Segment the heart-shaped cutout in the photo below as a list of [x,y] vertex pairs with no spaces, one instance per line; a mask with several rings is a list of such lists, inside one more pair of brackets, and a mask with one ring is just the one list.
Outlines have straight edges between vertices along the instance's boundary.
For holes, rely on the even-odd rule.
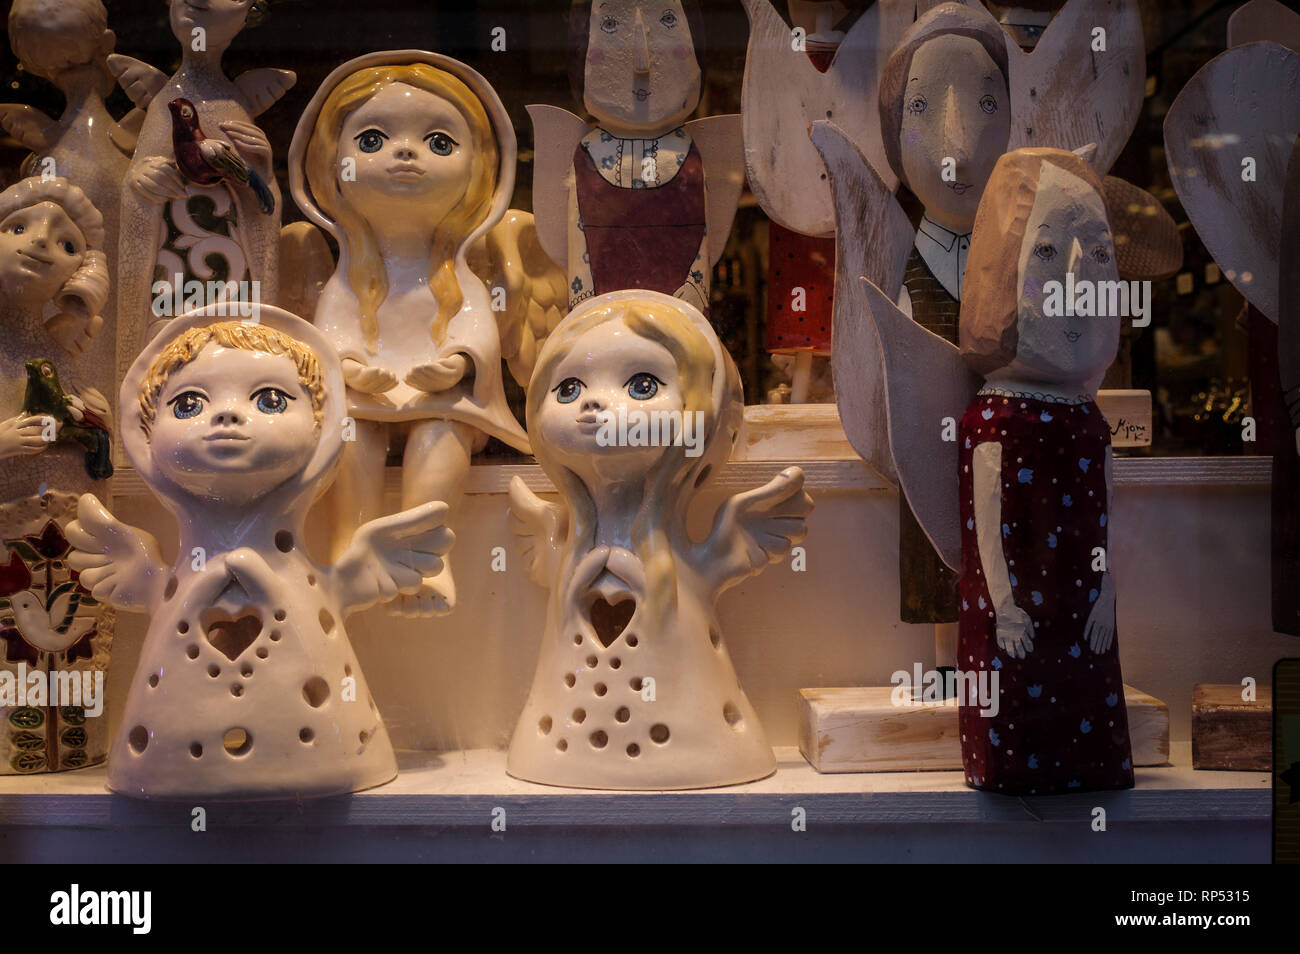
[[636,600],[627,599],[613,605],[602,597],[596,599],[591,606],[588,613],[592,626],[601,644],[607,648],[621,635],[628,625],[636,610]]
[[217,609],[211,610],[204,614],[201,623],[206,638],[213,646],[230,660],[234,661],[255,641],[262,630],[262,620],[253,608],[245,608],[236,616]]

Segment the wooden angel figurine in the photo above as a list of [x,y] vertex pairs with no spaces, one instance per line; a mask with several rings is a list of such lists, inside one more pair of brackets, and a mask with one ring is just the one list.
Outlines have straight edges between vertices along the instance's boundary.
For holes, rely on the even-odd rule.
[[[102,687],[114,631],[112,610],[96,602],[67,565],[66,525],[73,519],[78,495],[93,489],[103,494],[112,471],[109,405],[103,393],[88,382],[111,376],[111,355],[87,349],[102,322],[98,316],[109,295],[102,218],[83,192],[63,179],[27,178],[0,193],[0,644],[0,674],[23,683],[35,672],[78,680],[80,689]],[[78,767],[102,761],[107,751],[107,719],[83,693],[77,704],[54,702],[48,691],[26,702],[0,697],[0,773],[25,773]]]
[[[1076,289],[1118,279],[1102,184],[1085,159],[1064,150],[1033,148],[1013,151],[998,160],[977,213],[962,305],[960,349],[907,318],[880,289],[864,280],[869,317],[877,331],[886,371],[890,438],[902,485],[925,531],[949,566],[960,571],[959,679],[985,680],[986,693],[999,700],[996,710],[979,708],[970,692],[959,692],[962,751],[967,782],[978,789],[1020,795],[1131,787],[1134,779],[1116,637],[1114,566],[1109,549],[1112,458],[1109,427],[1096,404],[1096,389],[1118,346],[1120,318],[1103,310],[1060,317],[1049,302],[1068,278]],[[944,441],[944,418],[960,418],[955,441]],[[959,477],[955,486],[933,475],[947,471]]]
[[707,315],[711,271],[725,247],[744,179],[739,116],[718,116],[687,122],[700,103],[703,20],[698,0],[574,0],[570,14],[570,76],[575,97],[596,120],[595,127],[558,106],[528,106],[534,125],[536,160],[533,204],[542,243],[551,258],[569,270],[569,307],[596,295],[627,288],[644,288],[682,297]]
[[180,68],[170,77],[146,64],[118,53],[109,57],[108,64],[135,105],[147,111],[121,192],[118,309],[123,321],[119,334],[119,373],[123,373],[162,322],[208,302],[207,282],[245,283],[226,287],[216,297],[247,302],[276,302],[280,209],[269,141],[252,120],[274,104],[296,81],[293,72],[267,68],[249,70],[233,81],[222,71],[222,56],[246,23],[266,11],[266,0],[168,0],[170,27],[182,50]]
[[[355,421],[357,438],[344,449],[342,471],[329,500],[337,553],[358,524],[383,514],[384,465],[390,451],[402,450],[402,507],[444,500],[454,511],[463,492],[471,457],[491,435],[528,454],[529,440],[507,406],[501,368],[504,312],[499,325],[488,290],[469,265],[468,252],[503,218],[514,187],[515,141],[508,113],[490,85],[478,73],[454,59],[430,52],[407,50],[369,54],[345,63],[328,76],[302,116],[290,150],[290,182],[294,198],[306,216],[336,239],[340,258],[317,301],[314,320],[340,357],[347,386],[348,413]],[[438,579],[429,578],[417,593],[402,596],[389,608],[405,616],[449,613],[456,601],[451,568],[444,563]]]
[[779,560],[803,535],[810,506],[800,468],[788,468],[763,487],[733,496],[716,511],[712,534],[695,544],[685,529],[688,504],[726,460],[740,425],[743,397],[737,371],[701,312],[677,298],[635,289],[601,296],[574,310],[547,339],[528,390],[527,419],[536,455],[564,499],[559,503],[542,501],[516,477],[509,492],[534,581],[551,589],[536,676],[510,745],[507,770],[516,777],[554,785],[619,789],[681,789],[738,783],[763,777],[775,770],[775,758],[729,658],[714,607],[718,594]]
[[333,475],[342,447],[346,411],[341,368],[324,333],[281,309],[264,305],[258,322],[221,319],[219,304],[173,321],[146,347],[130,370],[121,390],[122,441],[136,471],[177,519],[180,535],[177,560],[166,567],[153,538],[116,520],[94,495],[84,495],[68,534],[77,550],[70,559],[93,594],[122,608],[148,611],[151,620],[110,755],[108,784],[115,792],[145,798],[318,796],[353,791],[383,783],[397,774],[392,746],[344,629],[344,617],[399,592],[417,589],[452,543],[444,504],[432,503],[364,525],[339,560],[319,566],[304,549],[304,522],[309,506]]

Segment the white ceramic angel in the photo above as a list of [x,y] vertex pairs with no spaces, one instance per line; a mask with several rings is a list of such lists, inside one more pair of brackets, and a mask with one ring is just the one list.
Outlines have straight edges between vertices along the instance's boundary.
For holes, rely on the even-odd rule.
[[536,157],[533,202],[541,243],[553,260],[568,270],[570,308],[592,296],[627,288],[645,288],[682,297],[707,314],[711,271],[725,247],[744,181],[739,115],[715,116],[687,122],[700,101],[703,20],[697,0],[574,0],[570,13],[570,75],[575,97],[596,120],[595,128],[565,109],[541,105],[527,107],[534,124]]
[[421,585],[422,576],[437,570],[454,537],[442,524],[447,507],[436,502],[367,523],[336,562],[319,566],[304,550],[304,524],[308,507],[332,477],[342,449],[346,413],[342,370],[324,333],[281,309],[263,306],[259,323],[219,319],[220,305],[175,320],[144,349],[121,386],[123,446],[136,470],[179,521],[178,559],[167,567],[152,536],[119,523],[93,495],[84,495],[68,534],[77,550],[69,559],[93,594],[122,608],[148,610],[151,620],[110,757],[108,784],[116,792],[145,798],[317,796],[358,790],[388,781],[397,771],[391,744],[343,627],[346,615]]
[[[291,145],[289,174],[293,197],[306,216],[336,239],[340,258],[316,302],[314,319],[341,358],[356,438],[344,450],[342,471],[329,499],[336,553],[359,523],[383,513],[384,466],[389,452],[403,448],[402,507],[441,499],[456,512],[473,454],[493,436],[527,454],[528,438],[507,406],[502,376],[502,337],[509,324],[516,343],[509,353],[517,358],[522,324],[493,306],[517,288],[490,292],[468,263],[506,212],[514,183],[515,141],[508,113],[487,81],[454,58],[410,49],[370,54],[343,64],[328,76],[302,116]],[[390,609],[407,616],[446,613],[455,606],[455,586],[447,565],[416,594],[398,599]],[[519,237],[512,218],[508,236]]]
[[635,289],[592,298],[568,316],[547,339],[528,390],[527,416],[537,458],[564,498],[559,504],[541,500],[517,478],[511,484],[511,504],[534,581],[551,589],[535,680],[510,744],[507,770],[516,777],[555,785],[619,789],[678,789],[738,783],[769,775],[775,759],[729,658],[714,607],[718,594],[776,562],[805,535],[805,518],[812,506],[799,468],[787,468],[762,487],[732,496],[718,508],[710,536],[696,544],[686,532],[686,508],[715,471],[725,463],[740,426],[743,399],[737,371],[703,315],[679,298]]
[[[103,217],[104,240],[102,247],[108,260],[109,274],[116,274],[120,190],[143,114],[136,110],[119,124],[105,108],[104,98],[116,85],[105,58],[112,53],[115,41],[102,0],[15,0],[9,12],[9,40],[25,71],[50,81],[65,96],[64,112],[55,120],[28,105],[0,105],[0,125],[33,153],[24,167],[33,175],[64,177],[83,192]],[[116,303],[111,299],[98,312],[104,323],[89,345],[95,372],[100,375],[87,382],[107,393],[115,387]]]
[[[111,377],[111,354],[87,349],[102,324],[99,314],[109,295],[102,218],[83,192],[64,179],[26,178],[0,194],[0,641],[0,670],[16,677],[20,666],[49,673],[104,673],[113,636],[113,612],[97,603],[67,568],[65,527],[74,516],[77,496],[92,489],[104,493],[111,471],[108,399],[90,381]],[[107,723],[65,705],[0,703],[0,772],[29,772],[77,767],[102,761],[106,753]]]
[[[209,296],[206,282],[247,283],[236,292],[243,300],[276,301],[280,209],[269,141],[252,120],[274,104],[296,81],[293,72],[267,68],[249,70],[233,81],[223,72],[221,57],[249,19],[265,10],[264,0],[168,0],[170,27],[182,48],[181,67],[170,77],[149,65],[118,53],[108,57],[109,66],[135,104],[146,111],[133,158],[122,187],[119,256],[118,311],[123,317],[118,346],[118,370],[121,375],[161,324],[181,312],[208,303],[209,297],[233,298],[232,289]],[[203,283],[203,296],[194,295],[195,282]]]

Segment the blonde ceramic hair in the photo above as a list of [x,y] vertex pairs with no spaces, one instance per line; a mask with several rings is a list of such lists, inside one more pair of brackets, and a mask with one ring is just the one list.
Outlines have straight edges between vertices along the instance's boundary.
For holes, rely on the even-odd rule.
[[[583,315],[574,322],[561,324],[549,339],[528,387],[525,415],[536,455],[571,505],[574,519],[569,530],[569,561],[582,557],[593,544],[597,517],[592,493],[576,474],[554,461],[534,425],[542,406],[549,397],[556,368],[589,331],[610,322],[621,322],[638,336],[662,345],[670,353],[678,370],[684,415],[703,411],[703,433],[710,443],[715,439],[720,408],[714,407],[712,394],[715,374],[726,374],[726,368],[716,367],[712,344],[683,311],[653,300],[616,302]],[[660,613],[675,605],[676,578],[668,519],[684,519],[684,509],[676,505],[675,496],[692,492],[695,488],[682,486],[697,460],[686,456],[682,447],[666,447],[661,457],[646,472],[640,504],[632,526],[631,541],[635,552],[646,568],[648,605]]]
[[323,104],[307,148],[305,163],[308,182],[317,204],[348,234],[349,252],[348,281],[360,304],[361,327],[368,352],[374,354],[378,346],[378,310],[388,293],[387,274],[373,230],[357,210],[344,201],[338,179],[339,136],[347,118],[387,85],[404,84],[433,94],[451,103],[468,123],[473,140],[470,182],[462,201],[438,223],[429,223],[434,235],[430,266],[430,284],[439,308],[431,329],[434,341],[442,341],[448,322],[461,308],[464,297],[455,273],[455,257],[460,244],[489,214],[497,182],[499,154],[495,133],[482,103],[462,81],[450,73],[422,62],[405,65],[386,65],[362,69],[340,81]]
[[[13,0],[8,20],[9,37],[14,52],[26,71],[50,81],[67,69],[96,63],[103,55],[102,40],[108,29],[106,10],[101,0]],[[112,77],[100,62],[107,82],[112,84]]]
[[81,264],[56,293],[54,300],[60,311],[85,319],[97,316],[107,301],[109,293],[109,270],[104,250],[103,217],[82,191],[65,179],[32,177],[22,180],[0,193],[0,225],[14,213],[49,201],[61,207],[81,233],[86,245]]
[[138,407],[140,425],[146,436],[150,435],[157,412],[157,401],[170,376],[196,359],[205,346],[212,342],[224,347],[287,356],[296,364],[298,380],[311,401],[317,434],[320,430],[325,396],[323,373],[316,353],[306,345],[287,335],[265,325],[232,321],[191,328],[179,335],[155,358],[141,382]]
[[960,350],[971,369],[984,376],[1014,361],[1018,342],[1017,321],[1020,296],[1018,266],[1022,245],[1043,166],[1049,163],[1085,181],[1105,201],[1103,186],[1092,167],[1076,153],[1052,148],[1023,148],[1003,155],[995,166],[978,208],[966,268],[967,278],[959,319]]

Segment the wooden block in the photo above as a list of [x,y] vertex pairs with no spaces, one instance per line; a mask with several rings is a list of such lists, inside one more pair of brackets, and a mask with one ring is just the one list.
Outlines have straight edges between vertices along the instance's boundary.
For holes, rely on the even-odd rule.
[[837,406],[833,404],[798,404],[794,405],[751,405],[744,408],[744,430],[733,451],[732,460],[855,460],[859,457],[848,442],[840,420]]
[[1270,687],[1258,687],[1256,700],[1250,702],[1242,700],[1242,685],[1195,684],[1193,694],[1192,719],[1192,745],[1193,767],[1197,769],[1257,771],[1269,771],[1272,766],[1272,695]]
[[1152,439],[1152,400],[1150,391],[1134,389],[1111,389],[1098,391],[1098,405],[1110,425],[1112,446],[1117,448],[1128,447],[1150,446]]
[[[961,770],[962,766],[956,702],[905,707],[893,705],[893,686],[801,689],[799,749],[816,771],[827,773]],[[1134,762],[1138,766],[1165,765],[1169,758],[1169,714],[1167,704],[1126,685],[1125,692]]]

